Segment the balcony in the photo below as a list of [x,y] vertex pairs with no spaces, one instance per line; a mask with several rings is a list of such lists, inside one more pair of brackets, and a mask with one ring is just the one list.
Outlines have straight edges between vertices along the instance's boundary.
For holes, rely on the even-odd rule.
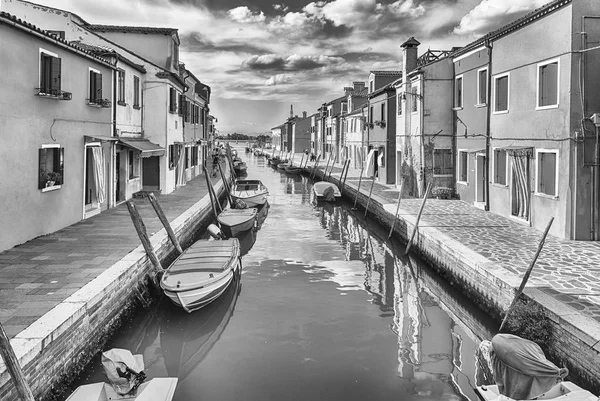
[[105,108],[110,108],[112,103],[109,99],[86,99],[87,103],[89,106]]
[[70,92],[63,91],[59,89],[41,88],[34,88],[36,91],[35,95],[40,97],[53,99],[60,100],[72,100],[72,93]]

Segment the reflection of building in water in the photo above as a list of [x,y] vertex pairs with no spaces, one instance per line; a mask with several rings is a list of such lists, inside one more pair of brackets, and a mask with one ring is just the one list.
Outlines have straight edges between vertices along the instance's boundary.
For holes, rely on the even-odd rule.
[[454,322],[448,315],[435,301],[432,296],[419,286],[416,278],[411,272],[411,267],[397,262],[397,274],[395,278],[394,315],[393,330],[398,334],[398,373],[404,379],[410,381],[414,388],[415,394],[434,399],[449,398],[466,399],[456,384],[461,365],[460,354],[461,337],[455,332]]

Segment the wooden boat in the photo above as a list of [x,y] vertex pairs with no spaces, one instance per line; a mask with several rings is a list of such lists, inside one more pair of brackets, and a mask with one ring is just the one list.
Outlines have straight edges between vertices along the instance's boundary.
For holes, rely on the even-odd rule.
[[236,274],[240,273],[241,268],[240,253],[240,245],[238,239],[233,239],[216,241],[202,240],[198,241],[192,245],[174,261],[164,274],[161,280],[160,285],[167,297],[174,303],[180,306],[188,313],[206,306],[218,298],[228,287]]
[[236,174],[242,174],[246,172],[247,171],[247,167],[246,163],[242,162],[234,162],[233,168]]
[[[337,186],[331,183],[323,181],[313,183],[313,192],[317,200],[325,200],[329,201],[334,200],[341,197],[341,194]],[[333,196],[328,196],[329,193],[332,193]]]
[[289,161],[285,160],[281,162],[277,165],[277,167],[278,169],[285,170],[286,167],[290,166],[290,165]]
[[293,175],[300,174],[302,170],[302,168],[298,166],[294,166],[290,165],[285,167],[285,172]]
[[269,193],[267,187],[259,180],[241,180],[237,179],[233,185],[231,191],[231,196],[234,201],[239,200],[243,201],[249,207],[254,207],[265,204],[267,201],[267,197]]
[[245,209],[226,209],[217,216],[217,220],[221,229],[226,237],[230,238],[255,227],[257,211],[255,208],[249,208]]
[[140,401],[169,401],[173,398],[178,379],[175,377],[167,378],[154,378],[147,382],[140,385],[135,396],[124,396],[117,394],[111,385],[107,383],[96,383],[79,386],[67,399],[67,401],[102,401],[117,400]]
[[[585,390],[571,382],[565,381],[557,384],[548,391],[536,397],[530,400],[584,401],[595,401],[600,400],[600,398],[595,396],[589,391]],[[475,388],[475,393],[477,394],[481,401],[509,401],[514,399],[501,395],[497,385],[487,385],[485,386],[479,386]]]
[[277,167],[283,160],[276,156],[271,159],[270,158],[270,162],[271,166]]

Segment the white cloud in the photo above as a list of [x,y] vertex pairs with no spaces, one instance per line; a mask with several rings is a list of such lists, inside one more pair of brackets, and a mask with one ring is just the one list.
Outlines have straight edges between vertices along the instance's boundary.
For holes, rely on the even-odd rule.
[[421,16],[425,13],[425,9],[422,4],[415,7],[414,0],[399,0],[395,2],[386,6],[385,5],[385,9],[397,17],[401,17],[406,16],[415,18]]
[[228,11],[230,18],[235,21],[241,23],[251,23],[264,22],[266,19],[266,17],[262,11],[259,13],[254,13],[246,6],[240,6],[235,8]]
[[508,23],[507,19],[512,19],[516,14],[528,12],[540,7],[548,2],[548,0],[484,0],[462,18],[459,25],[454,29],[454,33],[461,35],[478,34],[484,34],[495,28],[499,28],[498,24]]
[[266,79],[265,85],[269,86],[273,86],[278,85],[287,84],[291,83],[292,79],[291,75],[285,74],[278,74],[273,76],[271,76],[267,81]]

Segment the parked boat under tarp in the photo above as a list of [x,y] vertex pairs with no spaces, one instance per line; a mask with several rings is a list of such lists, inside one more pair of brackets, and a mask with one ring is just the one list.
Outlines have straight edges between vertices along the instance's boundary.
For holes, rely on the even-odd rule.
[[313,183],[313,192],[317,200],[334,201],[338,198],[340,198],[341,194],[337,186],[331,183],[323,181]]

